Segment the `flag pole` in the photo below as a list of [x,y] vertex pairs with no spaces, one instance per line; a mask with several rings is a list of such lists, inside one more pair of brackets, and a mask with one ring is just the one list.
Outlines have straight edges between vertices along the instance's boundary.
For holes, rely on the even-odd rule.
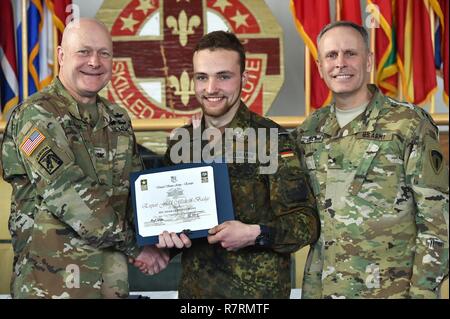
[[[434,39],[435,31],[435,21],[434,10],[433,12],[432,8],[428,8],[429,10],[430,21],[431,33],[431,39],[434,56],[435,56],[435,37]],[[433,114],[435,111],[436,104],[435,97],[436,93],[434,94],[432,94],[430,98],[430,108],[429,113]],[[436,68],[434,64],[433,66],[435,68]]]
[[55,24],[53,24],[53,41],[54,47],[53,45],[54,50],[53,55],[53,79],[58,75],[59,65],[57,52],[58,42],[58,30]]
[[306,44],[305,47],[305,51],[304,49],[305,59],[305,110],[305,116],[308,116],[310,113],[311,93],[311,78],[310,53],[308,48]]
[[340,21],[341,19],[341,1],[339,0],[335,0],[335,8],[336,12],[335,13],[336,21]]
[[375,64],[375,40],[376,34],[375,29],[372,24],[370,31],[370,51],[373,55],[373,62],[372,68],[370,74],[370,81],[373,85],[375,82],[375,71],[377,67]]
[[28,98],[28,60],[27,29],[27,0],[22,0],[22,6],[21,10],[22,20],[22,25],[21,29],[22,41],[21,46],[22,44],[22,81],[23,95],[23,99]]

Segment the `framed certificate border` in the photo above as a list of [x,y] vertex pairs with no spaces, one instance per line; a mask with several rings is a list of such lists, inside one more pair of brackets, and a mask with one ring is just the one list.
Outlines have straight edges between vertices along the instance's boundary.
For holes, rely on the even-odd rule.
[[[150,245],[156,244],[159,240],[158,236],[141,236],[139,233],[139,227],[137,215],[136,198],[135,182],[141,175],[192,168],[201,167],[212,167],[214,175],[215,192],[218,223],[222,223],[228,220],[234,220],[234,213],[228,171],[227,163],[188,163],[146,170],[130,174],[130,182],[132,201],[134,213],[134,219],[136,235],[136,239],[139,246]],[[203,229],[190,232],[188,235],[190,239],[205,237],[208,235],[208,229]]]

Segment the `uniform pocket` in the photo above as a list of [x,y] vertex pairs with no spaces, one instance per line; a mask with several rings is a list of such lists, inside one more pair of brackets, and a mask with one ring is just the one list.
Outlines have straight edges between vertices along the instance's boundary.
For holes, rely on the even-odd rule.
[[304,148],[305,158],[305,163],[308,170],[311,185],[313,193],[315,197],[318,197],[320,193],[320,185],[316,176],[317,172],[316,163],[314,156],[316,149],[314,146],[314,142],[310,144],[302,144],[303,150]]
[[260,179],[261,177],[257,174],[256,165],[251,165],[247,163],[241,164],[233,164],[228,166],[231,186],[231,190],[235,212],[236,219],[246,223],[253,223],[258,221],[256,210],[259,202],[264,201],[266,189]]

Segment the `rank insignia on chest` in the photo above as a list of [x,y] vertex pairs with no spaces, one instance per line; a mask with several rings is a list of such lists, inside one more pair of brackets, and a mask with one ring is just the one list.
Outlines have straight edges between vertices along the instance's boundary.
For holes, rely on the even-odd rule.
[[46,138],[37,128],[34,128],[27,136],[20,146],[21,150],[28,156],[30,156],[34,151]]
[[323,135],[313,135],[311,136],[302,136],[301,139],[301,143],[305,144],[314,143],[322,142],[323,140]]
[[105,155],[106,153],[104,148],[95,147],[97,148],[94,148],[95,156],[98,158],[104,159],[105,157]]

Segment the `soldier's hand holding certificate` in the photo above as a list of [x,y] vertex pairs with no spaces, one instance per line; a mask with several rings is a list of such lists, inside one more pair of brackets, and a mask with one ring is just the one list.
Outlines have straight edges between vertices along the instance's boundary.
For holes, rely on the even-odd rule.
[[134,206],[137,241],[139,245],[154,244],[158,242],[158,235],[165,231],[179,233],[188,231],[190,238],[206,237],[209,229],[225,221],[234,219],[233,210],[227,166],[223,163],[212,163],[210,164],[184,164],[149,170],[131,174],[131,185],[133,205]]

